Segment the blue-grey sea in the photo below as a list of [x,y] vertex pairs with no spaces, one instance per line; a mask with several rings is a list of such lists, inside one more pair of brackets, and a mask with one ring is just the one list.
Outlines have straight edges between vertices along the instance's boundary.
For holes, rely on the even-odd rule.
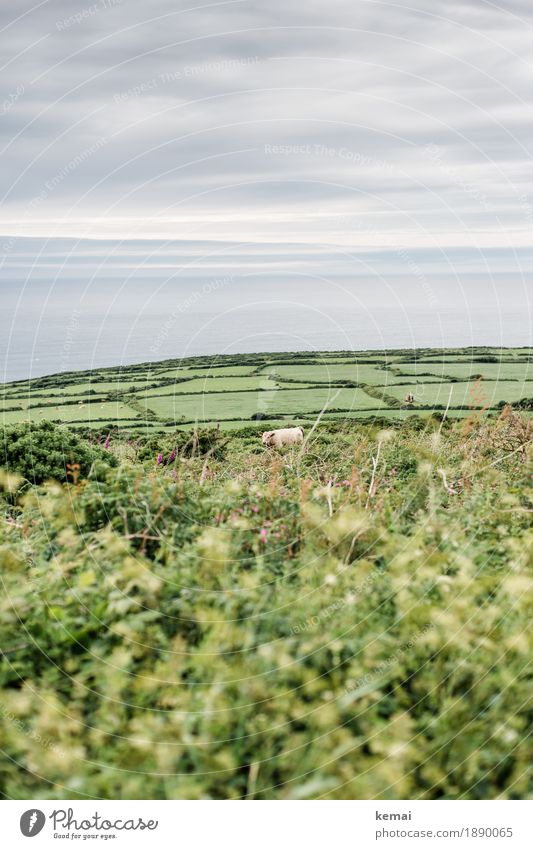
[[482,345],[501,346],[530,346],[532,342],[531,306],[526,282],[520,277],[469,275],[463,280],[437,277],[422,281],[406,278],[374,279],[370,278],[300,279],[255,275],[246,277],[229,274],[184,280],[100,279],[87,283],[79,279],[1,281],[2,307],[0,321],[0,380],[7,381],[71,370],[121,365],[194,355],[268,351],[385,349]]

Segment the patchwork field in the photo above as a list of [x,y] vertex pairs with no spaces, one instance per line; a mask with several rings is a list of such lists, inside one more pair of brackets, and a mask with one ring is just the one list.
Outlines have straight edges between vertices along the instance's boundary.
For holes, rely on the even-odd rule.
[[[182,379],[178,382],[172,383],[165,387],[153,388],[141,392],[137,390],[136,395],[144,397],[150,397],[164,394],[171,395],[183,393],[188,394],[200,393],[205,394],[218,393],[231,391],[272,390],[280,387],[279,381],[269,379],[267,376],[259,375],[236,377],[219,377],[208,375],[189,379]],[[307,387],[308,383],[300,383],[299,387]],[[290,385],[294,389],[294,384]]]
[[[465,406],[474,408],[484,407],[491,408],[503,401],[513,404],[526,397],[533,398],[533,380],[528,383],[505,381],[464,381],[459,382],[426,382],[415,385],[411,390],[414,396],[414,406],[431,405],[446,406],[451,396],[450,407]],[[388,386],[387,392],[401,401],[405,395],[405,386]]]
[[252,416],[260,412],[266,417],[278,418],[278,414],[295,416],[300,413],[318,412],[325,407],[333,405],[337,408],[341,407],[348,412],[364,409],[376,409],[386,406],[382,400],[373,398],[358,389],[342,389],[337,393],[328,387],[320,388],[269,390],[258,392],[234,392],[206,393],[195,395],[185,395],[150,397],[146,402],[151,410],[164,419],[209,421],[244,418],[250,420]]
[[532,349],[475,349],[363,352],[248,354],[169,361],[54,375],[0,386],[0,416],[6,425],[27,420],[65,422],[75,426],[99,428],[114,426],[131,429],[150,427],[193,426],[198,422],[233,429],[258,421],[268,423],[307,422],[320,414],[324,419],[363,418],[403,419],[412,415],[426,416],[446,410],[449,417],[462,417],[470,410],[497,412],[506,402],[527,411],[533,408],[533,386]]

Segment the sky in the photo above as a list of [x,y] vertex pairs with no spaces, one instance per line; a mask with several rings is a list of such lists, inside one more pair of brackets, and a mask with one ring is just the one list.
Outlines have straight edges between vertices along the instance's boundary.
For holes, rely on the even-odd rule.
[[357,276],[463,280],[467,277],[526,293],[533,268],[533,107],[533,4],[528,0],[508,0],[501,4],[479,0],[381,2],[377,0],[268,0],[225,0],[211,3],[125,0],[21,0],[1,7],[0,188],[0,281],[126,278],[160,279],[262,274],[279,281],[312,274],[357,281]]

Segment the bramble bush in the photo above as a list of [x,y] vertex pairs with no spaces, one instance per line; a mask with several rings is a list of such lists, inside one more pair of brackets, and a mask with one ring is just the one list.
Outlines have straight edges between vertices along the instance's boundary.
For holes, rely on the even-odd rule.
[[37,484],[50,479],[71,482],[79,477],[86,477],[94,461],[99,459],[112,466],[117,464],[116,457],[99,447],[92,445],[86,440],[64,427],[49,422],[27,423],[3,426],[1,433],[1,444],[0,463],[8,472],[18,474],[26,481]]
[[[157,462],[160,444],[143,461],[129,458],[114,468],[99,463],[75,484],[33,486],[15,508],[8,504],[0,532],[3,586],[0,633],[3,648],[0,746],[6,754],[0,765],[0,791],[9,798],[424,798],[525,798],[531,796],[530,625],[532,613],[530,422],[507,411],[503,420],[492,424],[476,418],[442,427],[433,422],[425,432],[407,426],[382,431],[367,425],[319,426],[304,454],[298,449],[255,452],[258,436],[233,434],[222,455],[177,456],[170,465]],[[504,452],[493,441],[497,432],[506,436]],[[2,488],[12,489],[11,477],[3,475]]]
[[224,447],[228,437],[215,428],[204,428],[200,430],[186,431],[177,430],[172,433],[162,435],[157,433],[146,436],[138,437],[139,447],[137,456],[139,460],[146,460],[160,453],[166,462],[173,453],[185,457],[204,456],[208,454],[221,459],[224,455]]

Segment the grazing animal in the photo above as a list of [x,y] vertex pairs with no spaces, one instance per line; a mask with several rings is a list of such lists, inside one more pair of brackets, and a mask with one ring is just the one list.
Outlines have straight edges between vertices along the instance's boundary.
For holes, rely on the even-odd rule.
[[294,427],[290,428],[286,428],[263,432],[262,437],[262,441],[265,446],[279,448],[285,445],[291,445],[302,444],[304,439],[304,432],[302,427]]

